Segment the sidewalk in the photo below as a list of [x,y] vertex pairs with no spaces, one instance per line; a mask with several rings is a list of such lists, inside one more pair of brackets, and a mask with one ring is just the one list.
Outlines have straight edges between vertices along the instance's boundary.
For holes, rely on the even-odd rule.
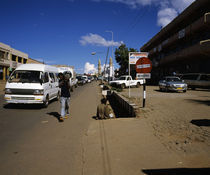
[[199,168],[202,163],[202,167],[208,167],[208,162],[200,162],[200,164],[193,163],[192,159],[185,158],[184,155],[182,156],[176,154],[171,151],[167,150],[153,134],[152,130],[147,123],[145,118],[140,119],[116,119],[106,120],[92,121],[88,131],[84,139],[84,145],[86,146],[84,152],[84,174],[87,175],[139,175],[144,174],[143,170],[149,171],[156,169],[162,169],[167,170],[177,168],[186,168],[190,167]]

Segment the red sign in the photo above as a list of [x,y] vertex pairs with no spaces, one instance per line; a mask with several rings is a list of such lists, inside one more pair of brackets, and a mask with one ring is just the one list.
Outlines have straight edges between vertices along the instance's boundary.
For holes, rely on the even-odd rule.
[[136,72],[139,73],[150,73],[152,68],[152,64],[149,58],[145,57],[141,57],[143,58],[138,59],[136,63]]

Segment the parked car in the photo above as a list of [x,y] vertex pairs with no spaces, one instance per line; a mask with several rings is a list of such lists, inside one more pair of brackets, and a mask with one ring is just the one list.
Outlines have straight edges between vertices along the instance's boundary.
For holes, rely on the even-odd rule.
[[82,76],[78,76],[75,78],[79,81],[78,82],[77,81],[78,85],[83,85],[87,82],[86,81]]
[[41,64],[23,64],[18,67],[15,70],[10,76],[6,84],[5,89],[5,99],[7,103],[13,103],[18,104],[16,103],[29,104],[43,104],[46,108],[48,105],[50,100],[51,100],[55,98],[59,99],[60,95],[60,89],[58,86],[58,80],[56,75],[58,74],[58,69],[55,67],[47,65]]
[[196,73],[188,73],[190,74],[185,74],[180,77],[188,84],[188,88],[190,88],[194,90],[196,88],[210,88],[210,74]]
[[159,87],[160,91],[174,91],[178,92],[181,91],[186,92],[187,90],[187,84],[180,79],[179,77],[173,76],[167,76],[165,77],[161,80],[159,82]]
[[111,81],[108,83],[112,86],[120,86],[121,88],[125,88],[131,86],[133,86],[138,87],[144,83],[144,80],[143,79],[137,80],[133,80],[131,76],[127,75],[123,75],[125,76],[121,76],[119,79],[112,81]]

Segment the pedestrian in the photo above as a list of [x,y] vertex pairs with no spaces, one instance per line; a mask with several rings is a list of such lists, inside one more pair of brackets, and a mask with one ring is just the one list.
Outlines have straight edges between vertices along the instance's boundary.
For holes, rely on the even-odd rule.
[[102,98],[101,101],[101,105],[100,103],[97,107],[97,110],[96,119],[105,119],[109,118],[109,110],[107,104],[107,99],[106,98]]
[[59,86],[61,89],[61,95],[60,99],[61,107],[61,112],[60,121],[64,121],[65,117],[66,119],[68,118],[70,114],[69,113],[70,97],[70,88],[69,75],[67,74],[65,75],[61,73],[58,74],[59,78]]

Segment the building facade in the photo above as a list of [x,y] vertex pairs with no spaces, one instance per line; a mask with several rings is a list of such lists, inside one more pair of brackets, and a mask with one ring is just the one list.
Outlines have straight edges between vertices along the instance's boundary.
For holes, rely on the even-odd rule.
[[210,0],[196,0],[178,16],[145,44],[139,49],[143,52],[147,52],[150,54],[148,56],[151,60],[153,65],[152,74],[152,78],[155,82],[163,76],[168,75],[174,73],[178,74],[199,72],[210,73]]
[[10,46],[3,43],[0,43],[0,80],[6,80],[10,74],[18,65],[22,64],[26,64],[28,60],[28,54],[22,52],[18,50],[11,48]]

